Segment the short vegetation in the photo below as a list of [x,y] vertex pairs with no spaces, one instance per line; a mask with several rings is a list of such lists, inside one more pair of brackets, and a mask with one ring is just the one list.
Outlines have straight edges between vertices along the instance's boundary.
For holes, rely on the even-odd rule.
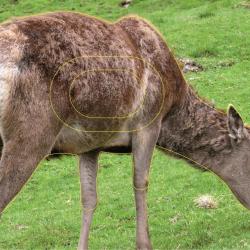
[[[193,59],[202,66],[203,72],[189,72],[184,75],[189,83],[193,85],[201,96],[213,101],[217,107],[225,109],[231,102],[239,111],[246,122],[250,123],[250,16],[249,1],[231,0],[134,0],[128,8],[120,8],[118,0],[35,0],[0,0],[0,20],[4,22],[7,18],[58,10],[78,11],[104,18],[113,21],[127,14],[137,14],[147,19],[156,26],[163,35],[176,57]],[[229,189],[219,178],[208,172],[203,172],[189,167],[185,162],[168,157],[156,150],[152,162],[148,200],[151,239],[155,249],[250,249],[250,213],[234,198]],[[77,157],[65,156],[60,159],[44,160],[26,186],[5,211],[0,220],[0,249],[75,249],[79,236],[81,220],[80,189]],[[135,213],[132,184],[132,168],[131,155],[103,154],[100,159],[98,183],[99,204],[95,214],[90,237],[90,249],[135,249]],[[194,201],[204,194],[211,195],[218,205],[214,209],[198,206]]]

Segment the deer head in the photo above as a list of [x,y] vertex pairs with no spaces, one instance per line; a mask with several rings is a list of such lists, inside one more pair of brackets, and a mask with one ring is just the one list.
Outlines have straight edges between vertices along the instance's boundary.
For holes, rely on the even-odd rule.
[[[224,145],[219,145],[224,148],[217,157],[224,157],[221,161],[221,165],[211,167],[212,170],[222,178],[232,191],[240,202],[246,207],[250,209],[250,129],[244,126],[242,119],[234,107],[230,105],[228,109],[227,120],[228,118],[228,142],[224,139]],[[229,142],[229,146],[225,145]]]
[[[187,104],[185,107],[189,105],[189,113],[186,108],[178,109],[177,113],[172,114],[163,121],[160,135],[157,143],[160,148],[164,148],[173,155],[183,158],[196,167],[208,169],[220,177],[229,187],[238,199],[245,207],[250,208],[250,128],[244,126],[242,119],[238,113],[232,105],[229,106],[227,114],[221,112],[202,103],[196,107],[193,102]],[[178,154],[172,154],[173,152]]]

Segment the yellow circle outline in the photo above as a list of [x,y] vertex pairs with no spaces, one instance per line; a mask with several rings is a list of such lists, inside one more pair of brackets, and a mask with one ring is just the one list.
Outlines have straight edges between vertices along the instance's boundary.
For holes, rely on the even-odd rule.
[[[105,68],[103,69],[95,69],[87,70],[83,71],[76,76],[72,81],[69,87],[69,100],[74,110],[80,115],[86,118],[93,119],[124,119],[129,117],[132,116],[139,111],[140,111],[143,106],[145,100],[146,92],[146,88],[144,91],[142,100],[138,106],[135,111],[131,112],[126,115],[120,116],[114,116],[116,117],[109,116],[105,117],[99,116],[89,116],[82,113],[76,108],[72,102],[72,99],[70,95],[70,90],[75,80],[83,74],[87,73],[88,72],[95,72],[104,71],[102,72],[109,71],[119,71],[117,70],[127,71],[132,70],[130,71],[134,70],[130,68]],[[137,74],[133,73],[134,77],[141,83],[142,82],[140,78],[139,78]]]
[[[94,132],[110,133],[114,133],[127,132],[125,133],[132,132],[136,132],[141,130],[151,125],[157,118],[160,114],[163,108],[164,101],[165,97],[163,94],[165,91],[165,87],[162,79],[160,73],[156,70],[154,66],[145,60],[139,57],[130,56],[124,55],[120,56],[110,55],[106,55],[102,56],[102,55],[91,56],[85,55],[87,56],[81,56],[70,59],[63,63],[54,74],[50,83],[49,97],[52,110],[56,116],[64,125],[65,126],[70,128],[78,132],[89,132],[96,133]],[[162,99],[160,108],[158,112],[152,120],[148,123],[140,128],[128,130],[88,130],[78,129],[71,126],[61,119],[54,108],[52,100],[51,94],[53,83],[55,77],[63,66],[79,58],[121,58],[136,59],[141,61],[145,64],[148,64],[150,68],[154,71],[155,71],[159,78],[161,83],[162,91]]]

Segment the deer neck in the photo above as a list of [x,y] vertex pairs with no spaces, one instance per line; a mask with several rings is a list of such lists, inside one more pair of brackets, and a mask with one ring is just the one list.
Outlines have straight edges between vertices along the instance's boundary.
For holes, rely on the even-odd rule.
[[157,145],[168,150],[167,152],[178,156],[187,160],[197,166],[210,169],[215,168],[224,157],[216,157],[230,149],[230,140],[227,131],[227,115],[223,112],[215,109],[210,105],[198,97],[190,87],[188,87],[186,93],[179,104],[174,106],[169,112],[163,120],[160,134]]

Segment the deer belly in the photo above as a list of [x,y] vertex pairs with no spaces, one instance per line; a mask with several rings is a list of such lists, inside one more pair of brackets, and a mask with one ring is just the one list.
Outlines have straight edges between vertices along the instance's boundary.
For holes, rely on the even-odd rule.
[[79,127],[77,127],[78,131],[67,127],[64,127],[59,134],[56,142],[53,148],[53,151],[63,153],[82,154],[82,153],[97,149],[101,149],[102,150],[106,148],[125,146],[129,146],[131,133],[117,132],[104,133],[98,132],[94,133],[79,131]]

